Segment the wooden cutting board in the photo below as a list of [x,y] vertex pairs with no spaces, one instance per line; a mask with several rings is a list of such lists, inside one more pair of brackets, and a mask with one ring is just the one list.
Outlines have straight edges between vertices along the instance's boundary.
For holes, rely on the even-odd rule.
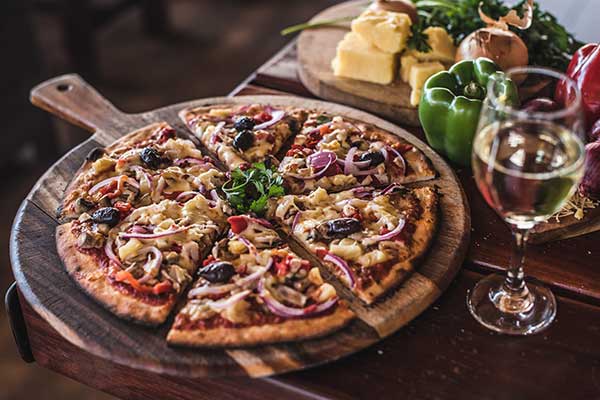
[[[391,85],[383,85],[351,79],[335,77],[332,70],[331,63],[336,54],[336,48],[338,43],[350,29],[350,22],[345,22],[335,26],[328,26],[304,30],[300,35],[298,41],[298,71],[301,81],[312,94],[323,99],[356,107],[376,114],[403,125],[414,126],[419,126],[417,108],[411,106],[409,101],[411,89],[409,85],[401,81],[399,77]],[[325,10],[315,16],[311,21],[324,21],[338,18],[358,16],[369,3],[361,0],[342,3]]]
[[[447,287],[461,266],[469,243],[470,215],[465,195],[452,169],[424,143],[399,127],[366,113],[335,104],[297,97],[279,96],[250,96],[230,98],[210,98],[183,103],[140,114],[123,114],[76,75],[66,75],[43,83],[32,90],[31,100],[34,104],[71,122],[95,132],[91,137],[64,156],[41,177],[19,209],[13,228],[10,247],[13,270],[19,288],[29,304],[58,332],[71,343],[99,357],[138,369],[184,377],[248,376],[260,377],[301,369],[332,361],[360,350],[395,332],[425,310]],[[434,243],[419,269],[393,293],[373,306],[367,307],[349,295],[346,289],[333,282],[342,297],[349,299],[351,306],[358,316],[349,326],[327,337],[307,341],[238,349],[187,349],[168,346],[165,339],[172,317],[162,326],[157,328],[143,327],[118,319],[93,301],[81,291],[65,272],[56,251],[54,233],[58,223],[53,216],[65,189],[91,148],[105,146],[129,132],[159,121],[167,121],[183,136],[190,135],[176,115],[183,107],[228,103],[247,104],[252,102],[311,107],[372,123],[410,141],[431,159],[440,176],[435,182],[442,193],[439,231]]]

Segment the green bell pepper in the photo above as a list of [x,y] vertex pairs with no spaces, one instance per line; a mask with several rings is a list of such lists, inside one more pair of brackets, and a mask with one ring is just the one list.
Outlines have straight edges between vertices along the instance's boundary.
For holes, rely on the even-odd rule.
[[479,58],[475,60],[464,60],[457,63],[448,70],[436,73],[427,80],[423,88],[423,92],[419,105],[419,118],[424,130],[428,142],[435,150],[445,155],[452,161],[464,166],[470,165],[473,139],[476,131],[483,102],[486,96],[487,86],[490,79],[499,80],[497,96],[510,106],[517,107],[519,103],[517,87],[500,69],[494,62],[486,58]]

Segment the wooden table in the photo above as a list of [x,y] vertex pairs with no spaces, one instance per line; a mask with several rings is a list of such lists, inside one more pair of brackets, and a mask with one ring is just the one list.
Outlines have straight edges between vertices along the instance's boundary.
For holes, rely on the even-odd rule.
[[[286,399],[413,398],[492,399],[543,398],[600,398],[600,232],[573,239],[531,247],[525,272],[552,287],[558,298],[558,318],[547,331],[532,337],[512,337],[495,334],[478,325],[468,312],[465,305],[466,291],[485,275],[503,269],[508,263],[511,242],[508,229],[483,202],[475,187],[470,170],[458,170],[472,208],[472,240],[464,268],[449,288],[432,307],[403,329],[375,346],[337,362],[308,370],[265,379],[235,378],[231,379],[190,380],[144,373],[89,355],[66,341],[23,301],[14,286],[7,295],[7,304],[20,351],[24,358],[91,386],[125,399],[214,399],[279,398]],[[312,97],[297,79],[295,49],[293,42],[236,88],[230,95],[259,94],[290,94]],[[417,135],[423,137],[420,129],[409,129]]]

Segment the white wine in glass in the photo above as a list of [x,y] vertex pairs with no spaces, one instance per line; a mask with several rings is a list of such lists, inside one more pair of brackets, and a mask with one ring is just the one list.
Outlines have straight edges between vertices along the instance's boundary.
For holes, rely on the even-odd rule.
[[514,236],[514,249],[510,267],[506,278],[495,275],[483,278],[470,293],[467,300],[469,309],[475,318],[485,326],[498,332],[521,335],[535,333],[548,326],[556,315],[556,302],[551,292],[541,285],[527,284],[524,279],[523,265],[526,245],[530,229],[559,210],[574,193],[583,174],[584,158],[584,146],[580,137],[581,115],[579,94],[574,83],[561,73],[539,68],[519,68],[508,72],[507,77],[526,73],[529,79],[566,80],[573,94],[572,101],[563,109],[546,112],[529,112],[525,110],[515,110],[503,105],[500,99],[494,97],[496,82],[490,82],[481,115],[478,132],[474,140],[472,162],[475,181],[486,202],[509,224]]

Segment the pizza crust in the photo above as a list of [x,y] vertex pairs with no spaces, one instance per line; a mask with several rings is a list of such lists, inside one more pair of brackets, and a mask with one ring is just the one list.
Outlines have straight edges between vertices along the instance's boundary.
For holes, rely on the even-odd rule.
[[198,329],[187,330],[171,329],[168,334],[167,343],[174,345],[197,347],[207,347],[224,346],[228,347],[247,346],[252,346],[261,344],[302,340],[324,336],[343,327],[354,318],[354,314],[344,303],[340,303],[333,313],[319,317],[308,319],[293,319],[277,324],[270,324],[238,328],[228,328],[220,327],[206,330]]
[[90,296],[101,305],[121,318],[147,325],[155,326],[164,323],[175,303],[174,299],[160,305],[151,305],[121,292],[110,284],[107,278],[107,274],[102,270],[93,257],[77,250],[76,244],[77,240],[72,231],[72,222],[56,227],[56,242],[59,255],[68,273],[75,282]]

